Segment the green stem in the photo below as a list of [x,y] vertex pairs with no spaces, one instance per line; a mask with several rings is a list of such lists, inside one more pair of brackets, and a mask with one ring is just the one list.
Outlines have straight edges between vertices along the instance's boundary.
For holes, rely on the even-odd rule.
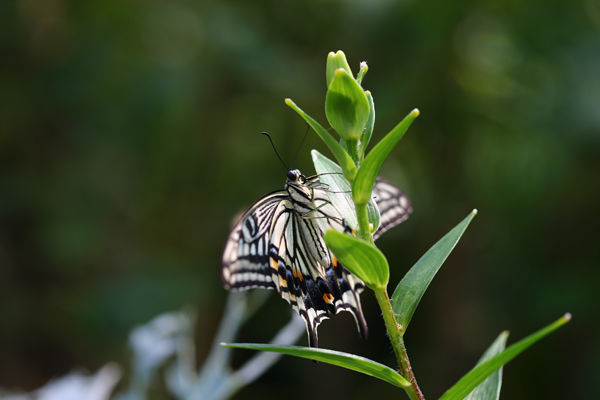
[[369,223],[368,215],[367,210],[367,204],[355,204],[356,213],[359,226],[359,231],[358,233],[360,238],[374,246],[374,243]]
[[411,382],[411,386],[405,389],[412,400],[425,400],[424,396],[421,391],[416,381],[408,356],[404,343],[402,336],[399,341],[399,347],[402,353],[401,369],[403,372],[403,376],[407,376],[409,381]]
[[358,141],[356,140],[347,140],[349,141],[345,141],[345,148],[347,152],[358,168],[360,167],[360,156],[358,146]]
[[391,303],[389,297],[385,288],[374,289],[379,305],[381,309],[388,334],[396,357],[400,368],[400,372],[402,376],[411,382],[411,386],[404,388],[411,400],[425,400],[425,399],[416,381],[408,356],[404,343],[402,335],[402,326],[397,323],[395,319]]

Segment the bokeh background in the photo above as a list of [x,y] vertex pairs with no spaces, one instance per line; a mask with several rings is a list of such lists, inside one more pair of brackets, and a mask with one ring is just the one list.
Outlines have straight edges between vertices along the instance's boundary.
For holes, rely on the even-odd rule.
[[[600,211],[600,3],[594,0],[470,1],[334,1],[237,1],[7,0],[0,3],[0,387],[32,390],[78,366],[94,371],[111,359],[127,368],[130,356],[126,343],[128,331],[160,313],[192,305],[198,312],[197,342],[199,362],[207,353],[227,296],[219,281],[220,254],[233,217],[264,194],[283,187],[286,174],[261,131],[270,132],[283,158],[289,163],[305,132],[304,121],[282,102],[288,96],[324,125],[325,62],[328,51],[344,50],[355,73],[360,61],[367,61],[370,69],[362,85],[373,93],[377,115],[374,142],[380,138],[415,106],[422,112],[385,165],[381,174],[406,189],[416,211],[406,223],[384,235],[378,243],[392,264],[392,286],[434,242],[477,207],[479,214],[430,287],[414,317],[406,341],[416,375],[427,398],[436,398],[465,373],[502,330],[511,330],[510,344],[570,311],[574,320],[505,367],[503,399],[600,398]],[[287,358],[235,398],[364,398],[368,394],[401,396],[395,388],[366,376],[305,360]],[[394,361],[374,297],[369,291],[361,295],[372,338],[360,341],[350,314],[345,313],[319,327],[321,347],[354,352],[393,366]],[[239,340],[265,342],[289,319],[288,306],[275,295],[242,332]],[[315,148],[328,155],[326,148],[311,131],[294,166],[313,174],[309,150]],[[159,389],[153,398],[168,399]]]

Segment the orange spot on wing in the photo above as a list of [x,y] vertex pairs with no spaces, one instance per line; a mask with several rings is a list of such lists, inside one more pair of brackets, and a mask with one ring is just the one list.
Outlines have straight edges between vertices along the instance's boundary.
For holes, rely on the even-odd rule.
[[303,281],[303,277],[301,273],[301,272],[298,271],[297,274],[298,277],[301,282]]
[[332,260],[333,266],[336,267],[338,266],[338,259],[335,257],[333,257]]
[[280,277],[280,285],[284,287],[287,287],[287,281],[284,279]]
[[323,298],[326,303],[331,304],[333,303],[333,295],[329,293],[325,293],[324,295],[323,293]]
[[272,267],[273,269],[277,270],[278,265],[276,260],[272,258],[271,257],[271,261]]

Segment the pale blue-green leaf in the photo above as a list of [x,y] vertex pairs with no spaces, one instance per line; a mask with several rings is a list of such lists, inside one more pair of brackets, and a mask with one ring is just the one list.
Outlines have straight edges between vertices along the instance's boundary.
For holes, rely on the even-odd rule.
[[458,241],[477,212],[477,210],[473,210],[466,218],[429,249],[413,267],[409,271],[398,285],[392,296],[392,307],[398,324],[403,325],[403,332],[405,332],[416,309],[424,293],[441,266],[455,246]]
[[[464,400],[499,400],[502,381],[503,366],[489,376],[470,393]],[[503,331],[481,357],[476,366],[479,366],[496,355],[504,351],[507,338],[509,334],[508,331]]]
[[[351,192],[351,186],[347,179],[342,175],[342,169],[334,162],[320,153],[316,150],[312,150],[311,153],[316,172],[319,176],[319,180],[328,187],[328,191],[327,195],[334,206],[340,213],[346,222],[354,231],[358,231],[358,225],[356,212]],[[372,199],[367,203],[368,221],[374,225],[374,233],[380,225],[380,214],[375,201]]]
[[439,400],[462,400],[476,387],[494,372],[514,358],[529,347],[541,339],[568,322],[571,318],[571,314],[566,314],[558,320],[544,328],[514,344],[501,353],[486,361],[473,369],[464,376],[452,387],[446,392],[442,396]]
[[280,346],[261,344],[253,344],[239,343],[229,344],[221,343],[223,347],[241,348],[262,351],[270,351],[295,356],[327,363],[362,373],[382,380],[395,386],[405,388],[411,386],[409,382],[394,370],[384,365],[360,356],[331,350],[315,348],[311,348],[295,346]]
[[386,288],[389,280],[389,267],[386,259],[382,252],[374,246],[353,236],[333,230],[330,230],[324,233],[324,239],[327,246],[333,253],[350,272],[362,280],[369,287],[373,289],[378,288]]
[[419,111],[416,109],[410,113],[372,149],[362,163],[353,183],[353,196],[356,204],[364,204],[370,199],[373,186],[383,163],[389,154],[404,134],[415,118],[419,115]]

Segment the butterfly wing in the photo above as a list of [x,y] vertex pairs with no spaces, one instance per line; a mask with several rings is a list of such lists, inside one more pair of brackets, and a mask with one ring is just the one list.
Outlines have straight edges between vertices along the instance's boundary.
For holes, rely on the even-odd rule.
[[224,286],[227,290],[243,290],[255,288],[275,289],[269,264],[268,250],[270,233],[277,208],[287,197],[287,191],[277,191],[265,196],[255,203],[238,221],[233,228],[226,243],[222,256],[221,279]]
[[[356,321],[357,327],[361,337],[366,340],[368,336],[367,324],[362,311],[359,295],[364,289],[364,283],[358,278],[352,275],[339,261],[324,244],[323,245],[326,250],[328,255],[325,273],[327,278],[325,280],[333,296],[334,313],[336,314],[342,311],[347,311],[351,313]],[[320,237],[322,241],[322,234],[328,230],[333,229],[350,234],[354,234],[350,228],[344,221],[336,208],[332,205],[327,196],[327,190],[315,190],[315,203],[316,209],[312,214],[316,214],[316,218],[311,220],[316,222],[321,231]]]
[[269,253],[271,267],[278,273],[272,279],[280,294],[302,317],[306,323],[310,347],[318,347],[317,328],[322,321],[342,311],[350,311],[355,318],[361,336],[366,339],[367,335],[367,328],[358,295],[364,287],[363,283],[348,272],[331,253],[324,243],[322,236],[327,229],[347,230],[347,228],[337,211],[331,204],[323,191],[313,190],[314,210],[307,214],[300,214],[290,200],[280,204],[273,223]]
[[374,241],[385,232],[407,219],[412,212],[412,206],[409,199],[402,190],[390,182],[382,178],[378,177],[374,185],[372,195],[380,211],[380,226],[373,236]]

